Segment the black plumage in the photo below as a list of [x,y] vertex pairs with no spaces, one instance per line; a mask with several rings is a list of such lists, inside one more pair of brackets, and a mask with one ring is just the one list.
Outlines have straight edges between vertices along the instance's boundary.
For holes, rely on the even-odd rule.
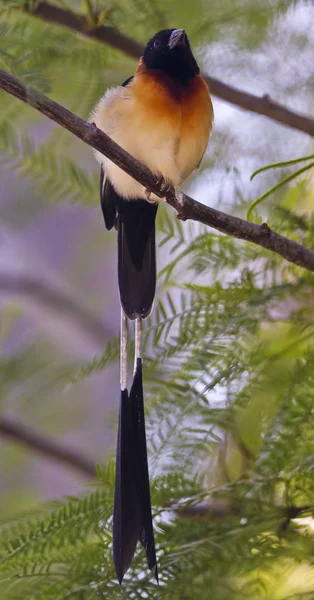
[[100,179],[100,194],[101,206],[105,223],[107,230],[113,229],[116,221],[116,214],[117,195],[113,187],[109,181],[105,179],[105,175],[104,171],[103,166],[101,166]]
[[141,505],[138,491],[136,462],[137,464],[137,453],[136,442],[134,434],[133,419],[132,401],[129,397],[127,389],[121,390],[119,420],[116,459],[115,486],[115,490],[113,524],[113,557],[117,576],[120,583],[132,560],[140,534],[142,521],[141,514]]
[[133,320],[137,317],[145,318],[150,314],[155,294],[156,282],[155,228],[155,220],[158,206],[150,204],[144,200],[126,201],[119,199],[117,204],[118,220],[118,279],[121,304],[125,313],[129,319]]
[[149,481],[145,426],[142,372],[142,360],[138,357],[130,394],[130,400],[132,407],[136,454],[137,483],[140,502],[141,516],[141,525],[139,539],[145,550],[147,558],[148,565],[151,570],[155,567],[155,574],[158,582],[154,536],[151,509],[151,505]]
[[135,552],[137,543],[139,540],[145,549],[149,569],[155,568],[156,579],[158,580],[152,518],[145,427],[142,375],[142,361],[138,357],[130,394],[125,390],[121,390],[118,435],[116,461],[115,490],[113,525],[113,558],[118,579],[121,584],[124,575],[129,567]]

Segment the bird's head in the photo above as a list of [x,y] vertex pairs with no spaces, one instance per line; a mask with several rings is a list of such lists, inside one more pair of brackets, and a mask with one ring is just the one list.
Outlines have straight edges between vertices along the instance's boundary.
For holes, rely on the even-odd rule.
[[153,38],[146,45],[143,55],[143,61],[147,69],[158,69],[163,71],[175,79],[183,83],[187,83],[193,79],[199,72],[199,68],[192,53],[187,35],[183,29],[165,29],[155,34]]

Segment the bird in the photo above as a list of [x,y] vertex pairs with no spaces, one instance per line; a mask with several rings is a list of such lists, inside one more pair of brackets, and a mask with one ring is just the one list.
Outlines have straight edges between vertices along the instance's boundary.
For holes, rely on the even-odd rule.
[[[149,316],[153,308],[156,286],[155,220],[160,199],[97,150],[94,155],[100,164],[100,201],[106,229],[117,228],[118,248],[118,284],[121,307],[120,376],[120,398],[113,521],[113,558],[117,577],[120,584],[133,558],[139,540],[145,549],[149,569],[153,569],[158,582],[157,562],[152,519],[145,425],[142,368],[142,320]],[[107,90],[90,115],[92,122],[160,179],[164,186],[178,189],[186,179],[200,164],[207,147],[213,119],[213,108],[208,87],[195,60],[185,29],[171,29],[160,30],[147,42],[134,74],[121,85]],[[135,321],[135,351],[133,381],[129,394],[127,386],[127,321]]]

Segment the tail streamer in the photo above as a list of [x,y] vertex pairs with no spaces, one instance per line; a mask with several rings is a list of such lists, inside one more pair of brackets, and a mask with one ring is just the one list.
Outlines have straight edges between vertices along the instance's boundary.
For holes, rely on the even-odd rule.
[[131,562],[136,550],[137,542],[140,541],[145,550],[149,568],[155,568],[155,575],[158,582],[155,546],[152,520],[145,424],[142,371],[142,320],[139,316],[135,322],[135,360],[133,381],[129,395],[127,388],[127,319],[122,309],[121,314],[120,374],[120,386],[121,390],[116,465],[115,491],[113,525],[113,557],[117,576],[120,583]]

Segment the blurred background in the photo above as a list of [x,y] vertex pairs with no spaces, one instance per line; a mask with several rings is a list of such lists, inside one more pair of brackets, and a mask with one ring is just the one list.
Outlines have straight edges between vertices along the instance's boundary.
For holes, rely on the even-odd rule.
[[[95,463],[104,464],[115,452],[119,381],[117,346],[120,313],[116,279],[116,236],[105,230],[98,197],[98,168],[91,149],[26,105],[0,91],[0,513],[2,522],[28,511],[44,501],[81,493],[92,478]],[[197,464],[206,486],[222,486],[237,479],[254,460],[263,461],[265,440],[275,444],[282,439],[276,429],[276,417],[282,414],[294,376],[302,380],[300,369],[308,368],[307,405],[300,417],[304,426],[312,419],[311,330],[313,318],[312,279],[296,267],[288,266],[260,249],[216,236],[204,240],[205,230],[197,225],[176,223],[174,211],[162,206],[158,218],[158,289],[156,315],[147,327],[152,329],[163,314],[160,308],[171,297],[176,307],[182,304],[182,288],[192,294],[191,285],[202,287],[202,299],[208,303],[208,322],[213,332],[205,351],[217,356],[194,357],[200,373],[193,375],[193,385],[200,395],[206,371],[206,420],[204,403],[200,414],[188,414],[187,423],[174,413],[173,431],[180,421],[185,436],[192,427],[203,443]],[[314,115],[314,8],[312,0],[107,0],[79,1],[49,2],[61,9],[87,16],[88,23],[109,25],[142,44],[158,30],[167,27],[186,28],[203,73],[258,96],[266,94],[293,111]],[[0,66],[87,120],[93,107],[108,87],[120,84],[134,72],[136,61],[125,53],[43,18],[22,11],[23,2],[0,2]],[[215,120],[208,150],[199,171],[183,186],[198,201],[244,217],[249,204],[282,178],[284,173],[272,170],[250,182],[251,173],[262,165],[313,154],[313,140],[307,135],[213,97]],[[312,237],[313,171],[308,172],[262,204],[254,215],[256,221],[269,218],[278,231],[310,246]],[[268,598],[293,598],[314,588],[314,573],[303,558],[289,563],[277,591],[271,585]],[[168,380],[147,340],[147,407],[152,411],[151,440],[155,435],[154,420],[163,401],[157,380]],[[177,438],[170,452],[166,449],[160,464],[152,452],[152,464],[158,474],[171,461],[176,465]],[[312,429],[306,430],[302,459],[314,455]],[[191,269],[180,255],[196,239]],[[230,351],[225,363],[214,363],[224,343]],[[180,456],[193,458],[194,447],[191,441]],[[273,495],[274,504],[281,504],[283,484]],[[229,320],[222,339],[217,325]],[[251,598],[265,597],[260,589],[247,595]],[[243,321],[230,325],[238,309]],[[289,422],[292,438],[294,424],[298,422],[294,414]],[[210,423],[210,440],[202,434]],[[309,336],[299,345],[301,332]],[[211,372],[203,360],[213,361]],[[311,526],[302,523],[308,537]],[[230,591],[216,597],[234,597]],[[186,598],[181,589],[176,598]],[[246,370],[244,356],[251,361]],[[312,503],[302,497],[301,505]]]

